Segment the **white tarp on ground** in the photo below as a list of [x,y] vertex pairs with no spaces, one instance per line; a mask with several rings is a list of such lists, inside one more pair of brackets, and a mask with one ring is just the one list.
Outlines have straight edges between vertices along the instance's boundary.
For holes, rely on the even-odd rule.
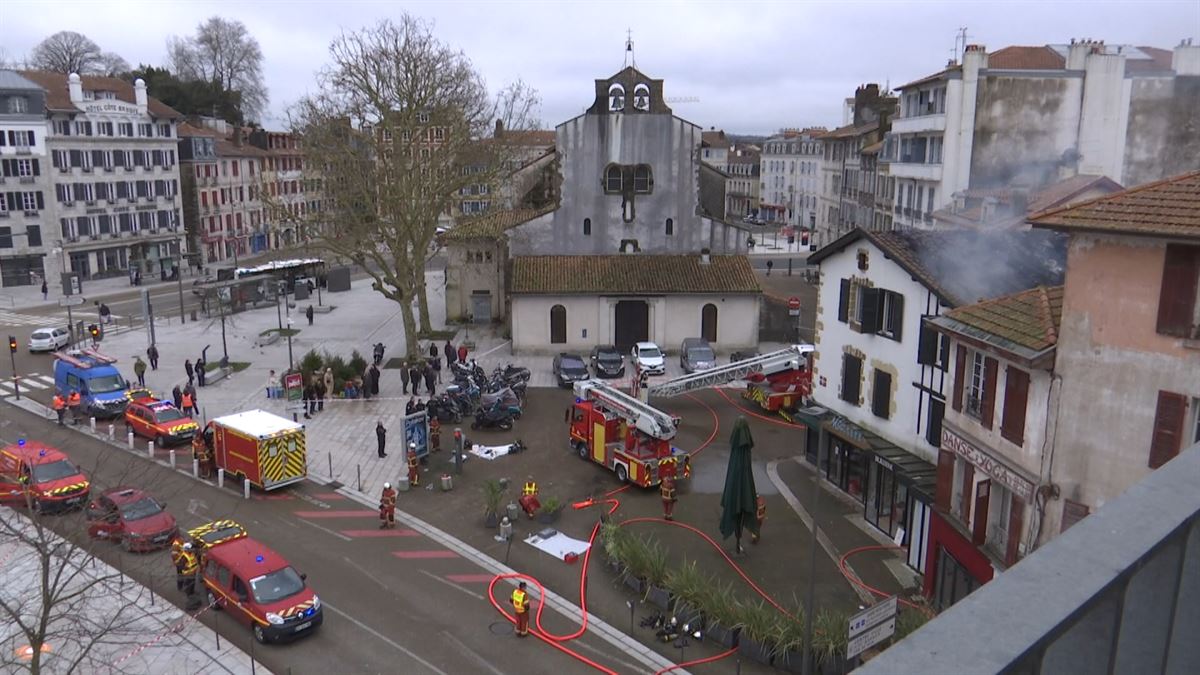
[[574,553],[581,556],[589,549],[590,545],[587,541],[575,539],[563,534],[551,528],[549,528],[528,536],[524,541],[528,544],[561,560],[569,553]]
[[474,444],[468,452],[471,454],[487,460],[493,460],[506,455],[510,453],[513,444],[509,444],[498,446],[486,446]]

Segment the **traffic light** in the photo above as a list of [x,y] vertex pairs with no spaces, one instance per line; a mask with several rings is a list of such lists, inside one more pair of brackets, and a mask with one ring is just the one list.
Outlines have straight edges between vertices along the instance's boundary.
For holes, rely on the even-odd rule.
[[88,324],[88,330],[90,335],[93,341],[100,341],[100,332],[99,327],[95,324]]
[[11,353],[16,353],[18,349],[18,342],[15,337],[10,335],[8,339],[8,344]]

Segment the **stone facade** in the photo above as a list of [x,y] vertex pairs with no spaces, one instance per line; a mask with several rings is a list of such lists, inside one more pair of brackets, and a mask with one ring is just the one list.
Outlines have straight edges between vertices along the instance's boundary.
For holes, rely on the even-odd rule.
[[[0,70],[0,286],[38,285],[46,274],[52,274],[57,270],[44,268],[43,259],[58,242],[53,216],[51,173],[46,146],[47,127],[45,113],[45,92],[41,87],[12,71]],[[50,278],[56,283],[57,275]]]

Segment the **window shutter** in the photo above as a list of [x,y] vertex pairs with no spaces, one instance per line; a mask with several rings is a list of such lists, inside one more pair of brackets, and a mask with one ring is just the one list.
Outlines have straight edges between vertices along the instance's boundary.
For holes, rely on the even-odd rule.
[[950,511],[955,461],[955,456],[953,452],[940,448],[938,455],[935,500],[936,507],[946,512]]
[[1197,297],[1197,285],[1200,274],[1200,246],[1167,245],[1159,301],[1156,332],[1179,337],[1192,337],[1194,309]]
[[849,279],[840,279],[840,292],[838,308],[838,319],[840,322],[847,323],[848,319],[849,295],[851,283]]
[[881,290],[872,288],[864,288],[861,297],[862,304],[861,311],[861,332],[865,334],[877,333],[881,327]]
[[37,159],[32,159],[32,172],[34,176],[40,176],[40,161]]
[[5,194],[6,202],[7,200],[8,211],[17,211],[17,204],[16,193],[10,192]]
[[876,416],[884,419],[888,419],[890,415],[890,406],[892,377],[890,373],[876,369],[874,372],[874,379],[872,395],[872,411]]
[[860,359],[847,353],[844,357],[843,371],[842,400],[858,406],[859,395],[861,390],[860,386],[862,363]]
[[77,150],[69,150],[70,162],[70,167],[77,167],[81,166],[82,160],[82,155],[81,151]]
[[1148,465],[1151,469],[1156,469],[1169,461],[1178,454],[1181,444],[1187,399],[1183,394],[1160,390],[1159,392]]
[[926,439],[929,444],[934,447],[940,447],[941,433],[945,405],[944,401],[930,398],[926,433]]
[[968,462],[964,466],[962,490],[960,497],[960,514],[962,522],[966,524],[970,522],[971,518],[973,498],[975,488],[974,475],[974,466]]
[[958,345],[956,352],[956,360],[954,382],[954,389],[952,403],[953,410],[957,412],[962,412],[964,382],[966,363],[967,351],[964,346]]
[[933,366],[937,356],[938,334],[936,330],[923,319],[920,325],[919,333],[918,356],[918,364]]
[[15,131],[10,130],[7,132],[8,140],[8,144],[12,146],[17,145],[15,137]]
[[45,208],[44,203],[44,197],[42,192],[39,190],[36,194],[36,202],[38,210],[42,210]]
[[981,417],[980,421],[984,428],[989,429],[993,427],[994,408],[996,393],[996,378],[998,370],[998,363],[996,359],[987,356],[984,361],[984,385],[983,400],[981,404]]
[[1089,514],[1089,508],[1084,504],[1067,499],[1064,500],[1062,516],[1060,526],[1060,534],[1067,531],[1071,527]]
[[972,525],[972,543],[980,547],[986,542],[990,496],[991,480],[984,480],[979,482],[975,491],[974,502],[974,521]]
[[1008,539],[1005,551],[1005,565],[1010,567],[1018,562],[1019,544],[1022,537],[1023,509],[1023,501],[1015,495],[1011,495],[1010,515],[1007,527]]
[[902,340],[903,330],[904,295],[888,291],[889,297],[889,303],[888,310],[890,323],[893,328],[893,339],[898,342]]
[[1030,377],[1028,373],[1009,365],[1006,369],[1006,383],[1002,426],[1001,431],[1002,437],[1019,446],[1023,446]]

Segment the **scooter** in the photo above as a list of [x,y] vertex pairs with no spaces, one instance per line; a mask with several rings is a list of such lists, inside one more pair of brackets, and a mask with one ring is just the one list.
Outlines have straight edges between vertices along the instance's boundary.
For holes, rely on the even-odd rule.
[[471,429],[489,429],[494,428],[507,431],[512,429],[514,416],[511,411],[501,407],[497,408],[481,409],[476,412],[474,420],[471,425]]

